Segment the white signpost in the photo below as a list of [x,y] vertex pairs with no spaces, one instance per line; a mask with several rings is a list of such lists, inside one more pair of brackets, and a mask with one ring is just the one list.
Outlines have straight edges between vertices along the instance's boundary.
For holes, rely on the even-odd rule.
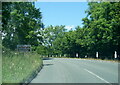
[[78,53],[76,53],[76,57],[78,57]]
[[98,52],[96,52],[96,58],[98,58]]
[[114,58],[117,58],[117,52],[115,50]]
[[85,55],[85,58],[87,58],[87,55]]
[[60,56],[61,58],[61,53]]

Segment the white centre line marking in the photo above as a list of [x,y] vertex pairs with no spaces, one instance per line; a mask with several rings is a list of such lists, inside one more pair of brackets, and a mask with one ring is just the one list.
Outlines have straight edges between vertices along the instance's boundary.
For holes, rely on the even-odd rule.
[[83,70],[85,70],[91,74],[95,76],[106,83],[108,83],[111,85],[113,84],[110,84],[111,83],[107,81],[96,74],[86,69]]

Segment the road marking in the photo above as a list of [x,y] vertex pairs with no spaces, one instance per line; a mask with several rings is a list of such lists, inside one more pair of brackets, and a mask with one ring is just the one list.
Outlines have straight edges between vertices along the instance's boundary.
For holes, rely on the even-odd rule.
[[102,78],[96,74],[86,69],[83,70],[85,70],[91,74],[95,76],[101,80],[105,82],[111,84],[109,85],[113,85],[111,83]]

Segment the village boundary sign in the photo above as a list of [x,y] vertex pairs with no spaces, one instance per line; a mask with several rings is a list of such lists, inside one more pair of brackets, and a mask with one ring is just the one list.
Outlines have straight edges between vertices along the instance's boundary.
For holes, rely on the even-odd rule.
[[23,52],[27,52],[31,51],[31,45],[17,45],[17,51]]

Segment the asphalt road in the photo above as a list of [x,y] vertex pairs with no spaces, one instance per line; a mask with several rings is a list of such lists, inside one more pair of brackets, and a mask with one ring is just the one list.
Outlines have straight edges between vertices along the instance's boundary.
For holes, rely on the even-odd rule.
[[37,77],[30,82],[32,83],[118,83],[118,63],[105,61],[91,60],[75,59],[59,58],[53,58],[51,59],[45,60],[43,61],[44,65],[42,70],[38,73]]

